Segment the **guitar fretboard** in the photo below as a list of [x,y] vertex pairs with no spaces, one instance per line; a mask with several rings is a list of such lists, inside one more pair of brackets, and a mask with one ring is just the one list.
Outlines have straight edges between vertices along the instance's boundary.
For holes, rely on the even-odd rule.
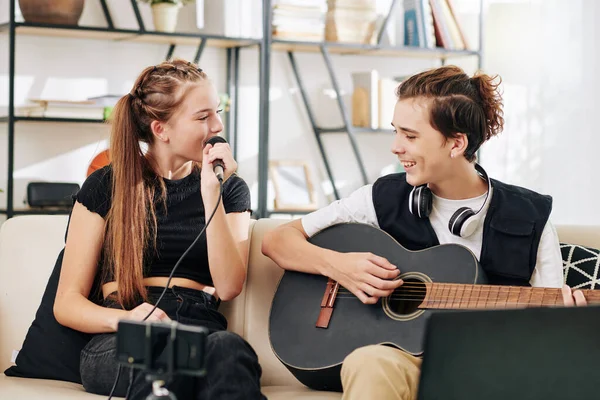
[[[537,288],[513,286],[473,285],[442,283],[425,283],[426,291],[425,297],[419,308],[434,309],[493,309],[529,307],[536,306],[563,306],[563,301],[561,289],[551,288]],[[600,290],[582,290],[589,304],[600,303]]]

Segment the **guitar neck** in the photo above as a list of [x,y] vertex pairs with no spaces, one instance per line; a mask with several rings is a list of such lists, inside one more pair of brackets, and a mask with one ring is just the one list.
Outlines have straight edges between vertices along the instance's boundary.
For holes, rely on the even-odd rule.
[[[563,306],[561,289],[551,288],[539,288],[512,286],[477,285],[442,283],[425,283],[426,289],[425,297],[419,308],[426,309],[487,309],[522,308],[536,306]],[[600,290],[582,290],[589,304],[600,303]]]

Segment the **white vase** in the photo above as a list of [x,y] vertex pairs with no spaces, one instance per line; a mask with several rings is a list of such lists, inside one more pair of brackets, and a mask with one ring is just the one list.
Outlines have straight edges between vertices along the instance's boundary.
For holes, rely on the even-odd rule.
[[167,32],[174,32],[177,24],[178,13],[181,6],[181,4],[163,3],[157,3],[159,4],[152,5],[152,9],[154,26],[156,31]]

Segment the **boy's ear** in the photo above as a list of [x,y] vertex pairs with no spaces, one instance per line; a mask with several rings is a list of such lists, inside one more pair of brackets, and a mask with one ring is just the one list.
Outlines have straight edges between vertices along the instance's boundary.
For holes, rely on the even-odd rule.
[[466,151],[468,146],[468,138],[466,134],[462,133],[458,133],[455,138],[449,139],[452,141],[452,145],[450,147],[450,155],[453,159],[463,155]]

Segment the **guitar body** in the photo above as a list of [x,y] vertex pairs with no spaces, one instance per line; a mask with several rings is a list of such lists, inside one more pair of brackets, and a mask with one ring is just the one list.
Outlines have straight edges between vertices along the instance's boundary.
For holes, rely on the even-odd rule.
[[[373,344],[388,344],[414,355],[420,355],[423,350],[423,341],[427,319],[432,311],[418,309],[420,293],[424,293],[424,285],[417,292],[419,282],[437,282],[475,284],[485,283],[485,277],[473,253],[463,246],[451,244],[437,246],[421,251],[410,251],[402,247],[389,235],[381,230],[368,225],[351,223],[335,225],[321,231],[308,240],[315,245],[340,252],[369,252],[386,258],[400,269],[402,279],[406,282],[390,298],[380,299],[376,305],[366,305],[342,287],[336,298],[328,328],[317,328],[316,324],[321,308],[321,303],[328,281],[327,277],[286,270],[278,286],[271,307],[269,326],[270,341],[274,352],[283,364],[306,386],[319,390],[341,391],[340,370],[344,358],[357,348]],[[397,301],[392,298],[404,290],[404,296],[419,292],[414,301]]]

